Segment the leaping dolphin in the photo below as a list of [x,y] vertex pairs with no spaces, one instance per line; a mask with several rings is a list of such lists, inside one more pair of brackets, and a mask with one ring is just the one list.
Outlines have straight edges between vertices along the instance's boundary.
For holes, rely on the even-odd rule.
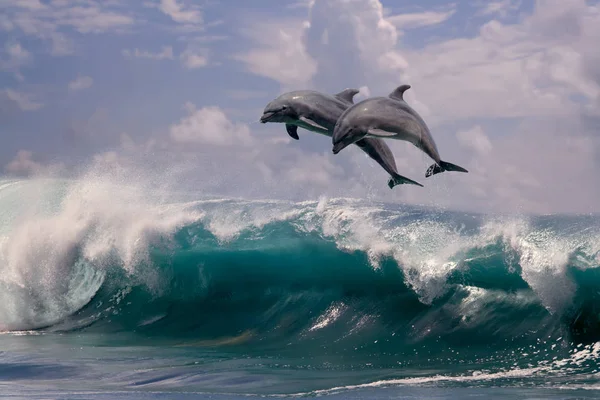
[[404,92],[409,89],[411,85],[400,85],[387,97],[373,97],[353,105],[346,109],[337,121],[332,135],[333,153],[336,154],[347,146],[359,140],[370,137],[377,137],[408,141],[424,152],[436,162],[426,170],[426,177],[445,171],[469,172],[467,170],[457,165],[441,160],[436,144],[425,122],[420,116],[403,98]]
[[[352,99],[360,90],[348,88],[332,96],[317,91],[307,90],[294,91],[283,94],[272,101],[266,106],[259,122],[263,123],[272,122],[285,124],[287,132],[292,139],[299,140],[297,129],[300,127],[326,136],[331,137],[337,120],[347,108],[354,104]],[[382,139],[369,137],[353,142],[379,164],[391,177],[387,183],[390,188],[400,184],[411,184],[422,186],[421,184],[398,174],[394,157],[389,147]]]

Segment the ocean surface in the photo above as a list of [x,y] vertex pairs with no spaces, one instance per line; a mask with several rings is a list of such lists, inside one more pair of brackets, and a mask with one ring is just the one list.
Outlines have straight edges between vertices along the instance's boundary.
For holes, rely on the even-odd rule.
[[215,198],[199,194],[153,190],[99,179],[71,179],[0,180],[0,397],[8,399],[233,399],[308,397],[339,399],[524,398],[532,399],[597,398],[600,394],[600,218],[595,216],[493,216],[351,199],[327,198],[304,202]]

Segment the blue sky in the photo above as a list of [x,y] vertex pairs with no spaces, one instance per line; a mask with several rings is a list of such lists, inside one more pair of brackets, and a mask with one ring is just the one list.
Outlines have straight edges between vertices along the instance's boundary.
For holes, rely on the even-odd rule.
[[[547,212],[598,212],[595,199],[600,192],[600,183],[593,172],[597,165],[597,131],[600,100],[600,59],[596,48],[600,33],[600,8],[597,1],[573,0],[522,1],[510,0],[461,2],[427,1],[415,2],[386,0],[242,1],[151,0],[136,2],[121,0],[0,0],[0,110],[1,126],[0,167],[8,175],[61,174],[85,164],[140,165],[159,152],[170,166],[184,161],[190,171],[203,171],[212,178],[200,183],[208,190],[243,196],[309,198],[325,195],[375,198],[383,201],[446,205],[462,209]],[[305,132],[299,141],[290,142],[283,126],[255,124],[267,102],[286,90],[309,88],[330,92],[350,87],[361,88],[361,96],[386,95],[402,82],[413,85],[406,98],[427,120],[444,159],[468,167],[470,174],[447,173],[425,180],[424,173],[431,160],[405,143],[391,143],[400,173],[426,184],[426,188],[402,187],[389,191],[384,172],[358,151],[332,155],[328,139]]]

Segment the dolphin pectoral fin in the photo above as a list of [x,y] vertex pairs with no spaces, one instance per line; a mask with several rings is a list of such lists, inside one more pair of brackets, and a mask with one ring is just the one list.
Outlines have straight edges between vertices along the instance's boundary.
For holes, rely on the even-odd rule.
[[372,128],[367,131],[367,134],[371,136],[382,137],[388,137],[386,138],[392,137],[397,135],[396,133],[383,130],[374,128]]
[[303,116],[299,118],[301,121],[314,128],[319,129],[325,131],[328,129],[311,120]]
[[425,176],[427,177],[446,171],[454,171],[468,173],[468,171],[462,167],[448,162],[440,161],[440,165],[436,164],[431,165],[427,170]]
[[411,184],[423,187],[423,185],[415,181],[405,177],[398,174],[393,174],[388,181],[388,185],[392,190],[396,185],[405,184]]
[[359,91],[358,89],[350,88],[348,88],[334,95],[334,97],[335,97],[345,102],[352,103],[353,105],[353,97],[360,92]]
[[298,127],[294,125],[288,124],[286,124],[286,130],[289,136],[296,140],[299,140],[299,137],[297,131]]

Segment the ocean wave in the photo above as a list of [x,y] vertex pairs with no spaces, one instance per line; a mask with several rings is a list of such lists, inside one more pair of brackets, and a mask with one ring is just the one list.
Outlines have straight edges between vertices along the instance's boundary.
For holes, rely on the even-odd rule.
[[[590,217],[547,216],[541,217],[509,217],[478,215],[341,198],[302,202],[205,198],[195,195],[191,201],[154,193],[149,187],[119,184],[104,179],[83,179],[74,181],[36,180],[0,182],[0,286],[0,327],[3,331],[70,332],[130,332],[173,341],[182,346],[228,346],[251,345],[301,349],[318,349],[336,354],[352,348],[357,355],[378,354],[378,363],[393,362],[384,355],[402,355],[405,364],[418,363],[425,347],[431,358],[448,363],[459,350],[478,360],[485,348],[497,355],[533,346],[538,353],[528,358],[540,362],[563,355],[579,343],[590,345],[600,339],[597,286],[599,282],[600,220]],[[506,356],[507,364],[515,358]]]

